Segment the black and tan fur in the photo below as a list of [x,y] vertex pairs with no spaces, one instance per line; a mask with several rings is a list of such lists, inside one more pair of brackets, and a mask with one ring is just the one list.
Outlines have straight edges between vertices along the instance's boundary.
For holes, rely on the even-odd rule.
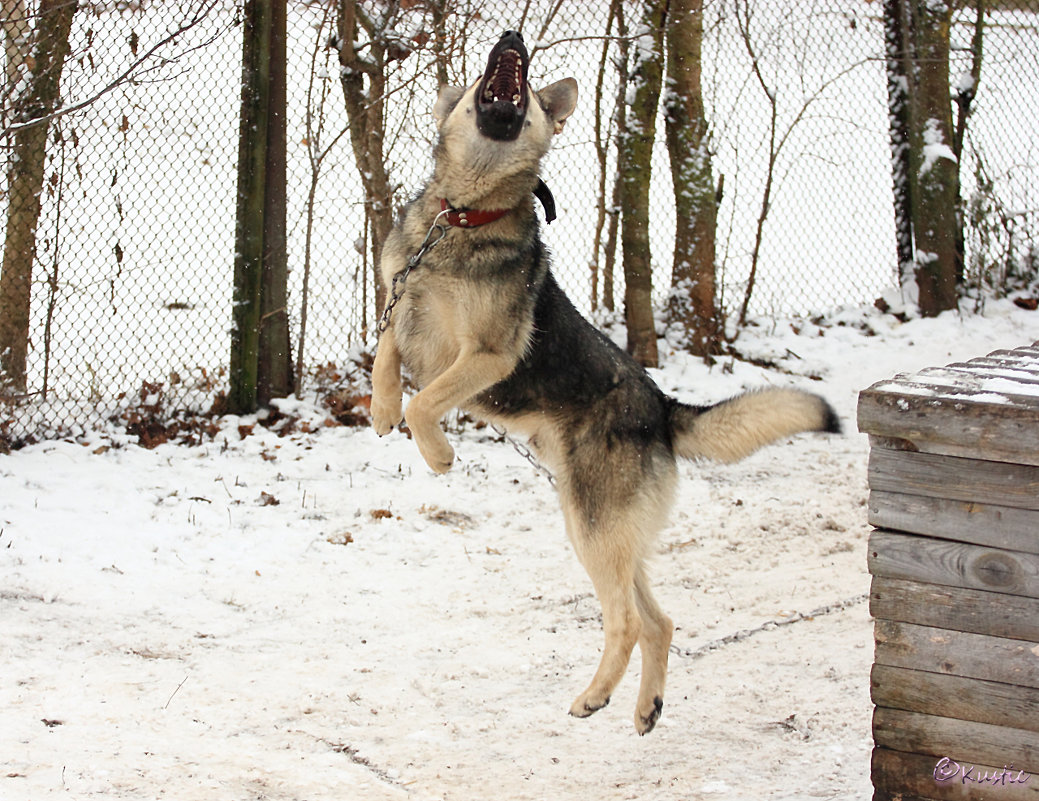
[[[444,200],[453,208],[510,210],[500,219],[470,230],[452,228],[413,272],[379,344],[373,372],[372,424],[382,436],[403,420],[401,370],[403,364],[421,389],[407,405],[407,422],[423,458],[436,473],[450,470],[455,454],[439,422],[455,406],[528,439],[540,460],[555,474],[568,537],[591,578],[602,606],[605,646],[596,675],[571,706],[570,713],[582,718],[605,706],[624,673],[636,642],[642,654],[642,678],[634,718],[639,734],[650,732],[660,715],[673,624],[653,599],[646,572],[646,558],[671,506],[676,482],[676,458],[738,460],[765,444],[801,431],[836,431],[834,411],[816,395],[788,389],[752,392],[709,407],[689,406],[665,395],[637,363],[581,317],[557,284],[540,237],[533,195],[541,160],[576,104],[577,84],[569,78],[535,93],[526,82],[527,55],[517,34],[506,35],[493,52],[485,75],[468,89],[442,87],[434,112],[439,131],[433,178],[403,212],[384,247],[380,271],[386,285],[420,247]],[[511,111],[484,91],[491,86],[524,99]],[[515,88],[499,76],[501,64],[517,78]]]

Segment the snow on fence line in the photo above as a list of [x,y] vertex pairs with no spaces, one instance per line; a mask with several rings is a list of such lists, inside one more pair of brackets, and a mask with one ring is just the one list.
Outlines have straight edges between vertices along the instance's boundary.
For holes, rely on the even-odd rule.
[[[0,402],[0,437],[14,438],[93,425],[120,414],[158,386],[165,410],[207,407],[224,383],[229,341],[241,36],[236,2],[226,0],[167,47],[141,80],[116,86],[85,107],[56,121],[51,139],[33,284],[28,390]],[[756,1],[750,24],[765,77],[777,88],[777,125],[787,135],[778,158],[751,312],[757,315],[815,314],[840,305],[869,303],[893,283],[896,274],[880,5],[846,0]],[[1038,216],[1034,210],[1036,116],[1025,111],[1039,106],[1039,65],[1034,58],[1039,0],[989,12],[984,66],[967,137],[971,162],[961,167],[965,193],[973,202],[967,248],[977,270],[1006,271],[1031,251]],[[757,85],[728,1],[707,4],[703,78],[717,178],[725,177],[718,236],[721,303],[737,309],[744,292],[767,167],[770,104]],[[568,0],[538,39],[531,77],[537,84],[574,74],[582,90],[579,108],[551,154],[545,176],[557,196],[560,218],[545,232],[561,282],[580,308],[591,313],[590,274],[597,183],[593,101],[607,4]],[[360,349],[371,349],[372,293],[368,286],[361,192],[347,136],[329,151],[316,186],[305,365],[312,372],[333,364],[342,372]],[[305,124],[309,88],[311,112],[324,114],[324,147],[346,123],[323,5],[296,0],[289,5],[289,223],[290,319],[294,339],[299,323],[311,147]],[[77,14],[73,29],[73,55],[63,77],[63,94],[71,103],[94,94],[203,3],[96,4]],[[389,93],[394,138],[390,171],[402,201],[425,180],[433,135],[428,113],[436,90],[434,77],[416,67]],[[651,219],[655,289],[662,302],[670,279],[673,215],[667,158],[661,146],[655,158]],[[471,26],[460,78],[469,77],[502,27],[512,27],[521,4],[485,4]],[[969,67],[969,8],[954,26],[954,75]],[[551,3],[532,3],[526,28],[536,30]],[[617,276],[616,303],[622,304],[623,276]]]

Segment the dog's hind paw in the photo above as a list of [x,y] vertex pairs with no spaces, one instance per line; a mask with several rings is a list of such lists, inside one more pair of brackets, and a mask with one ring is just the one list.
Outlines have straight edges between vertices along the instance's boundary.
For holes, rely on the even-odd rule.
[[569,714],[574,717],[581,718],[586,718],[608,705],[611,697],[607,696],[602,701],[594,700],[585,693],[574,702],[569,710]]
[[651,709],[645,712],[636,708],[635,717],[635,728],[640,736],[644,736],[653,730],[661,714],[663,704],[661,696],[656,696],[653,700],[653,705]]

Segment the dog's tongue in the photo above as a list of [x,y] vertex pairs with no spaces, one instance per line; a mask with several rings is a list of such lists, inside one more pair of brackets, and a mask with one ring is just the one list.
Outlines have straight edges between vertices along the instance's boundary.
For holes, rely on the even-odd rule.
[[491,52],[485,72],[480,84],[476,100],[477,126],[483,136],[500,141],[510,141],[515,139],[522,128],[527,106],[527,94],[526,87],[529,57],[521,36],[518,32],[506,31]]

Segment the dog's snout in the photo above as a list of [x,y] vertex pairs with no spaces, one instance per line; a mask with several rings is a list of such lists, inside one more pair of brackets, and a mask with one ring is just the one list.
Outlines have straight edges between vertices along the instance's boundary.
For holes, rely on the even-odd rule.
[[490,53],[485,71],[475,98],[476,122],[481,134],[491,139],[499,141],[511,141],[517,138],[522,128],[526,115],[528,102],[527,75],[529,57],[520,32],[507,29]]

